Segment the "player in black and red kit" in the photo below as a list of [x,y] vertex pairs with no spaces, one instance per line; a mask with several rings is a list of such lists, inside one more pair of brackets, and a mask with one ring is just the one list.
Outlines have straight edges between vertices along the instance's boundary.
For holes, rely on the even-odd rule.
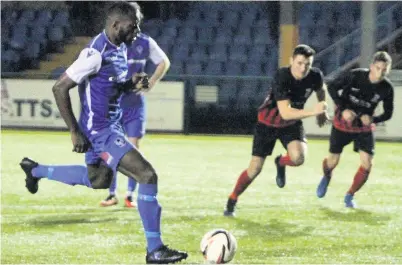
[[[317,116],[317,121],[320,126],[324,125],[327,119],[325,96],[325,89],[322,72],[316,68],[312,68],[313,58],[315,51],[310,47],[306,45],[298,45],[294,50],[291,62],[290,67],[284,67],[279,69],[274,77],[271,88],[265,101],[258,109],[258,121],[256,125],[253,143],[251,161],[248,168],[242,172],[238,179],[233,191],[230,195],[224,213],[225,216],[234,216],[234,209],[237,202],[238,198],[257,176],[261,171],[266,157],[271,155],[277,139],[279,139],[288,152],[285,156],[279,155],[275,160],[277,171],[276,183],[280,188],[284,187],[286,182],[285,166],[299,166],[303,164],[307,146],[306,141],[305,134],[301,120],[308,117]],[[304,110],[304,105],[314,90],[316,93],[319,102],[313,110]]]
[[[351,71],[346,75],[339,78],[329,85],[329,92],[335,103],[336,107],[330,139],[330,145],[329,156],[323,160],[323,169],[324,175],[317,189],[317,195],[320,199],[325,196],[330,181],[332,176],[332,172],[339,162],[340,156],[344,147],[353,141],[355,151],[360,153],[361,164],[354,178],[353,182],[344,199],[345,207],[355,208],[355,204],[353,200],[354,194],[364,185],[368,178],[372,165],[375,142],[373,132],[376,123],[382,122],[390,119],[393,112],[393,87],[390,81],[386,77],[390,70],[392,62],[391,58],[387,52],[377,52],[373,56],[369,69],[355,69]],[[384,113],[378,116],[373,116],[378,103],[382,101],[383,105]]]

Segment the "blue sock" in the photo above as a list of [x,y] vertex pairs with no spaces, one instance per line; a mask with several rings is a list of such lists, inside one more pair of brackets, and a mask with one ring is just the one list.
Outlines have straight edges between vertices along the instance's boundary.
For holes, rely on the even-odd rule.
[[32,176],[39,178],[48,178],[49,180],[53,180],[61,182],[72,186],[77,185],[81,185],[86,186],[91,188],[92,187],[89,179],[87,170],[86,166],[78,165],[71,165],[57,166],[59,165],[51,166],[39,165],[32,169]]
[[139,186],[137,202],[139,211],[142,221],[147,241],[147,249],[149,253],[163,245],[161,238],[160,226],[161,212],[161,207],[158,202],[156,197],[157,191],[157,185],[153,184],[140,184]]
[[129,192],[133,192],[135,190],[137,183],[137,181],[133,178],[128,178],[128,184],[127,191]]
[[114,172],[113,178],[109,189],[109,194],[111,195],[115,195],[117,187],[117,172]]

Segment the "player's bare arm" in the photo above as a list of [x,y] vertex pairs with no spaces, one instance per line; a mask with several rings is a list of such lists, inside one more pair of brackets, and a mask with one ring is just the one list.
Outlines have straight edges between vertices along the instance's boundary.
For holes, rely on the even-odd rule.
[[170,66],[170,60],[166,57],[157,67],[155,70],[155,71],[149,80],[149,88],[148,90],[152,89],[165,75],[168,70],[169,70]]
[[80,153],[86,152],[90,146],[88,139],[83,135],[79,128],[79,126],[72,109],[70,96],[68,91],[78,85],[64,73],[57,81],[52,89],[58,109],[66,124],[71,133],[71,137],[73,145],[73,151]]
[[326,103],[322,101],[318,103],[317,104],[313,110],[309,110],[299,109],[292,108],[289,100],[281,100],[277,101],[278,108],[281,116],[284,120],[298,120],[314,116],[316,116],[325,112],[327,108],[327,104]]
[[[325,102],[326,105],[326,99],[327,87],[325,83],[324,84],[321,89],[317,90],[316,93],[317,98],[318,102]],[[323,127],[327,122],[329,119],[329,117],[327,111],[324,112],[324,113],[317,115],[317,123],[319,127]]]

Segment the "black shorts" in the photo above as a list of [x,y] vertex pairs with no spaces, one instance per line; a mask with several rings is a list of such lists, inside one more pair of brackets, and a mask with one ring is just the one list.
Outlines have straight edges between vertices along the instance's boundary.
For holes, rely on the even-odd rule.
[[294,124],[283,128],[278,128],[267,126],[261,123],[256,124],[254,136],[253,140],[252,155],[254,156],[263,157],[270,156],[275,146],[276,140],[279,139],[285,149],[287,149],[287,145],[294,140],[298,140],[303,142],[307,142],[303,126],[301,122],[298,122]]
[[365,152],[371,155],[374,155],[375,143],[374,138],[374,134],[371,132],[354,133],[344,132],[339,130],[332,126],[332,128],[330,139],[330,153],[338,154],[342,153],[344,147],[353,141],[354,143],[354,151],[357,152],[360,150]]

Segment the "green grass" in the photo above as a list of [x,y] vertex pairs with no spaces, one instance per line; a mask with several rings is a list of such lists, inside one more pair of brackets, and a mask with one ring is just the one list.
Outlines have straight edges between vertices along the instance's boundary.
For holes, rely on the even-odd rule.
[[[321,176],[321,162],[328,149],[328,141],[310,140],[308,158],[301,168],[289,168],[287,186],[283,189],[277,188],[274,180],[275,170],[272,157],[268,159],[263,172],[240,198],[237,218],[229,219],[222,216],[224,204],[238,176],[248,165],[251,149],[251,137],[227,137],[164,135],[147,135],[140,147],[159,173],[159,200],[162,206],[162,228],[164,241],[173,247],[189,251],[189,257],[185,263],[204,263],[199,250],[199,243],[204,233],[213,228],[225,228],[232,232],[238,241],[238,251],[232,263],[284,263],[289,264],[350,263],[402,263],[402,143],[377,143],[374,169],[367,184],[355,197],[360,210],[345,209],[342,202],[344,194],[349,187],[359,164],[359,156],[351,151],[352,146],[347,147],[336,170],[327,196],[323,199],[316,199],[315,190]],[[40,182],[39,191],[35,196],[27,192],[24,186],[24,175],[18,164],[22,156],[28,156],[44,164],[83,164],[83,156],[72,152],[69,135],[65,133],[43,132],[2,131],[1,204],[1,244],[2,250],[1,263],[70,264],[123,264],[144,263],[145,241],[139,216],[136,210],[125,209],[122,204],[109,208],[98,208],[98,202],[107,195],[106,191],[95,191],[80,186],[72,187],[45,179]],[[123,175],[119,175],[119,198],[123,199],[127,182]],[[278,143],[274,155],[284,151]]]

